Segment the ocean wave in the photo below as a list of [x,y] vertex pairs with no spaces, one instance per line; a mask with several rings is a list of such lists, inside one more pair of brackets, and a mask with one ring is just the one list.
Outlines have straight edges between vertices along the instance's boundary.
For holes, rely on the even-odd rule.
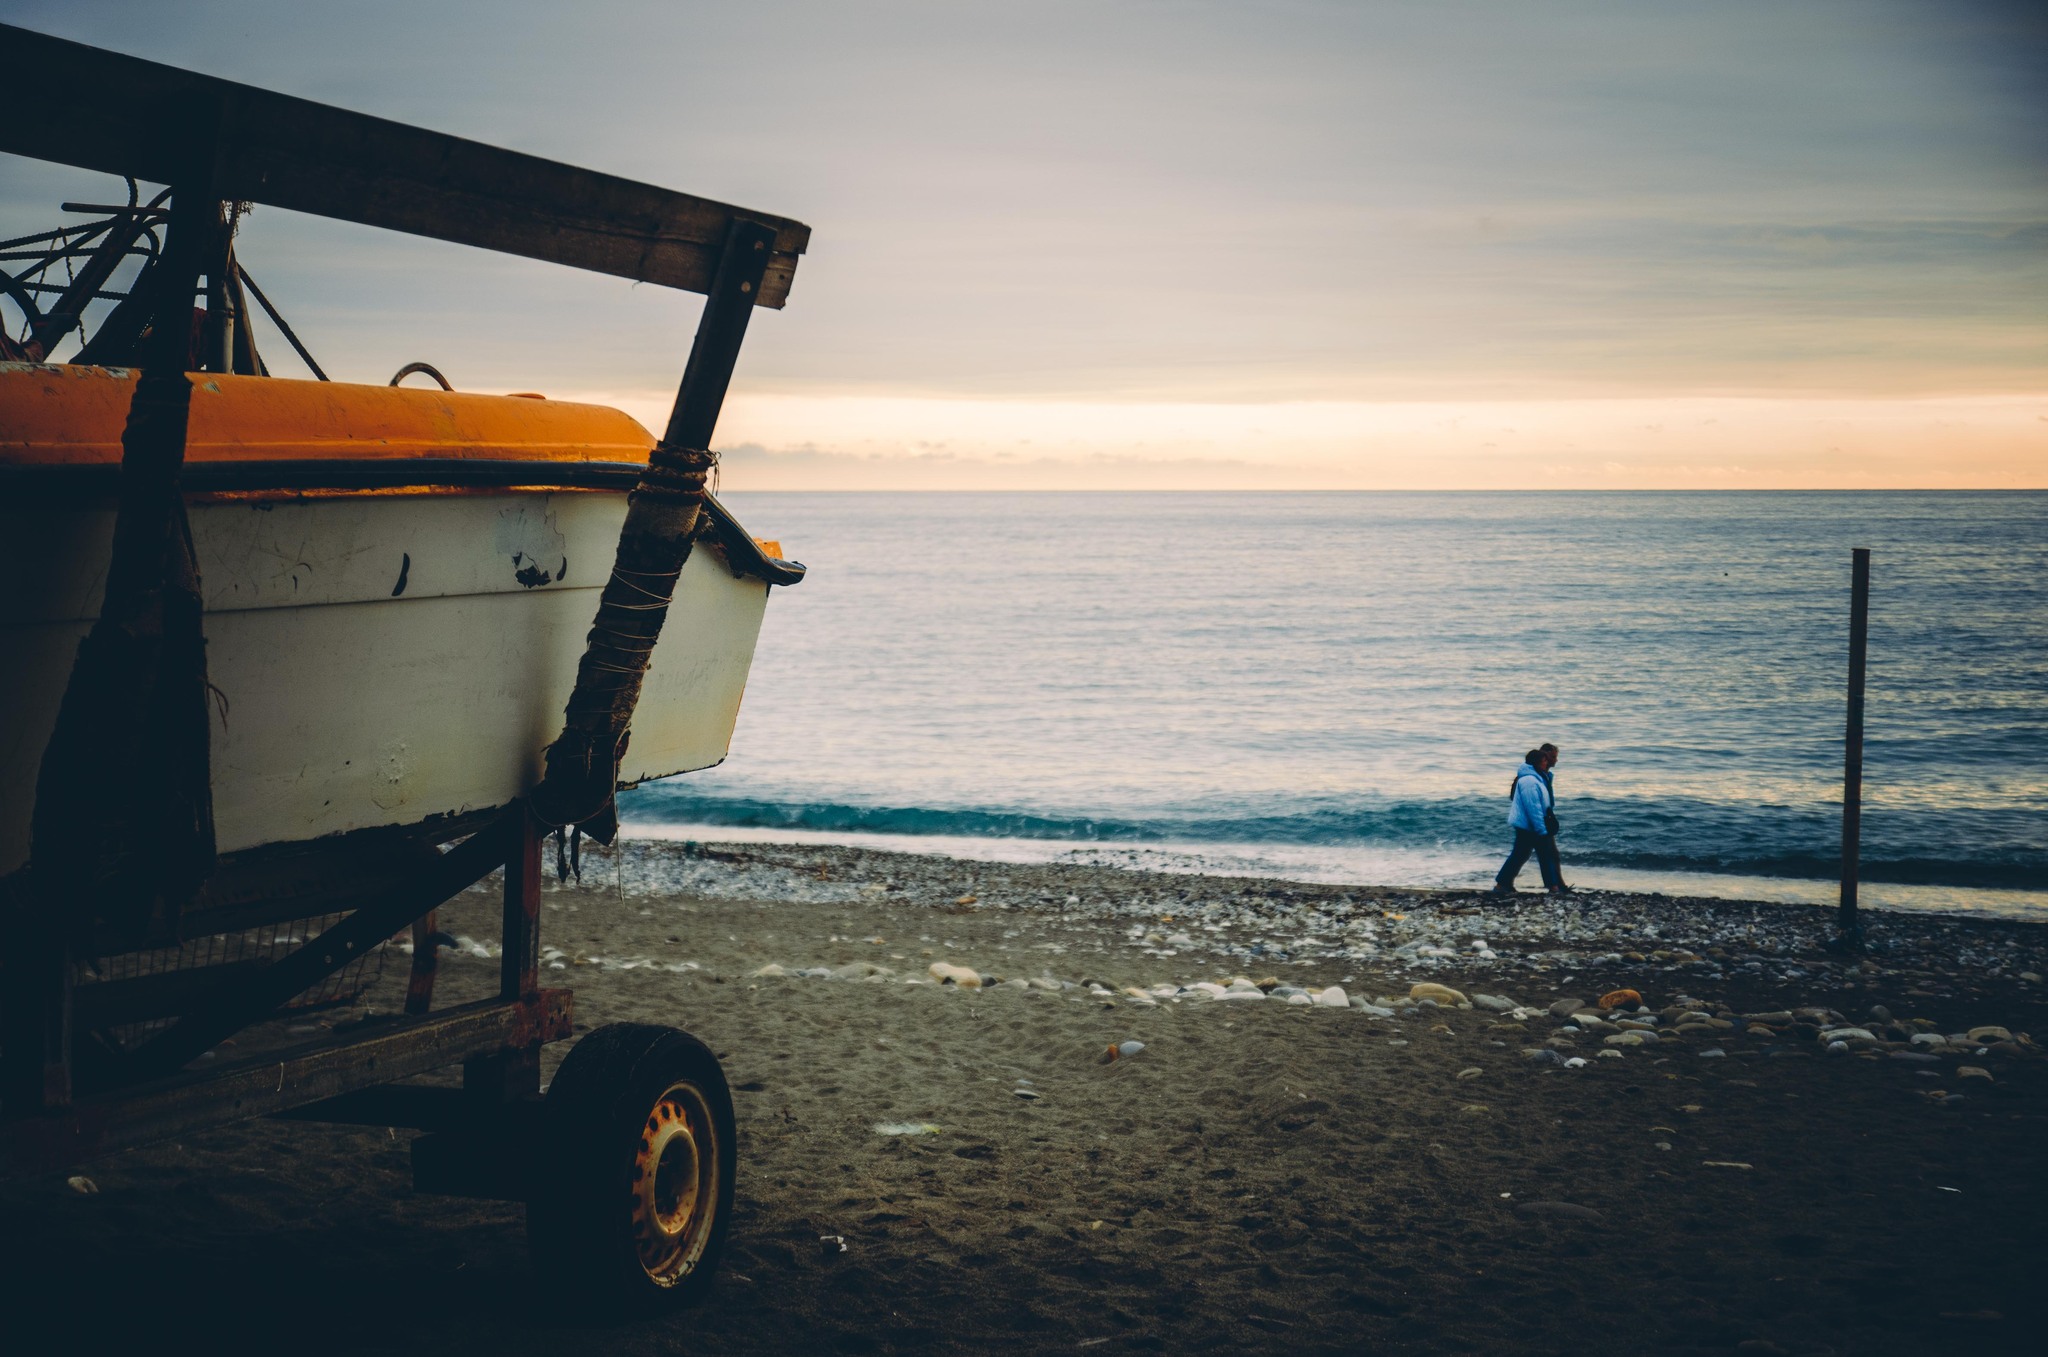
[[[1371,803],[1339,798],[1277,805],[1211,805],[1146,809],[1142,814],[1090,815],[1021,808],[905,806],[705,794],[678,783],[650,785],[621,797],[621,812],[627,822],[899,836],[1057,841],[1081,844],[1265,844],[1292,848],[1377,846],[1499,852],[1508,839],[1501,802],[1479,798]],[[1589,866],[1831,880],[1839,875],[1839,809],[1827,806],[1745,806],[1679,801],[1644,802],[1582,798],[1568,804],[1561,843],[1568,860]],[[1903,884],[2027,889],[2037,886],[2048,869],[2048,849],[2039,842],[2040,816],[2017,810],[1959,810],[1937,814],[1867,811],[1860,874],[1866,880]]]

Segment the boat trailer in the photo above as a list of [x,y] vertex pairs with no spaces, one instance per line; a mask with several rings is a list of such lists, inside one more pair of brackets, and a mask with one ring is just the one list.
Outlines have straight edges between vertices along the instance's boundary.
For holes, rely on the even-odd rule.
[[[649,1306],[695,1298],[712,1282],[730,1215],[737,1155],[731,1098],[713,1053],[677,1029],[634,1025],[602,1027],[574,1046],[543,1095],[541,1048],[572,1033],[571,991],[541,986],[539,922],[546,836],[613,838],[626,739],[677,578],[696,539],[725,532],[727,556],[752,549],[704,494],[713,432],[753,308],[783,306],[810,231],[800,223],[0,25],[12,76],[0,151],[127,177],[132,191],[93,235],[23,238],[86,263],[60,283],[0,269],[6,292],[28,320],[0,360],[42,364],[95,299],[117,304],[73,362],[139,367],[117,482],[96,481],[119,504],[103,603],[79,652],[36,780],[32,851],[0,885],[0,1173],[39,1173],[256,1116],[421,1129],[411,1151],[419,1190],[523,1201],[541,1265],[620,1304]],[[268,374],[248,324],[253,295],[320,381],[326,375],[233,256],[234,223],[246,204],[266,204],[702,293],[707,299],[667,428],[642,467],[525,469],[526,483],[631,485],[625,524],[544,776],[510,804],[224,853],[214,850],[206,645],[183,473],[194,373]],[[502,959],[494,998],[435,1009],[435,908],[502,872]],[[278,1033],[281,1018],[349,996],[348,977],[408,928],[414,941],[404,1014],[367,1018],[310,1041]],[[298,944],[252,956],[194,942],[259,934]],[[145,266],[125,293],[110,291],[116,268],[139,257]],[[459,1065],[460,1087],[400,1082]],[[361,464],[335,464],[334,486],[364,484]],[[450,466],[416,475],[488,476],[488,468]],[[144,203],[134,181],[165,187]]]

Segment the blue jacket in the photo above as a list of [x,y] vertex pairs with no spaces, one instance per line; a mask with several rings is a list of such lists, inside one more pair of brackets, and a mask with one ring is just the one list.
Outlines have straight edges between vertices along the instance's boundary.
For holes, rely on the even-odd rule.
[[1550,788],[1540,772],[1526,761],[1518,771],[1515,778],[1508,822],[1511,827],[1539,834],[1548,834],[1544,815],[1555,804]]

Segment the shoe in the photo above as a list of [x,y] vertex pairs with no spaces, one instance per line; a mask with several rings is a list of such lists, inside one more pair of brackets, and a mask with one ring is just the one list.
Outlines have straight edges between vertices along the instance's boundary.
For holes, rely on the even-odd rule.
[[1570,885],[1566,885],[1561,887],[1549,890],[1547,893],[1553,896],[1561,896],[1577,894],[1576,889]]
[[1506,888],[1496,886],[1482,893],[1481,898],[1487,900],[1496,900],[1518,898],[1519,892],[1510,887]]

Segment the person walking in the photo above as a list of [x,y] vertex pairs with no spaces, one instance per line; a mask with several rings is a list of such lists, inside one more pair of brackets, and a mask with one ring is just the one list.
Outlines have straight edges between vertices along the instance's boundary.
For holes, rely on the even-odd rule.
[[1556,843],[1555,799],[1550,775],[1559,755],[1555,745],[1547,745],[1528,751],[1511,784],[1509,825],[1515,833],[1514,845],[1498,873],[1490,896],[1499,897],[1515,895],[1515,879],[1533,852],[1545,886],[1552,894],[1565,894],[1569,889],[1563,881]]

